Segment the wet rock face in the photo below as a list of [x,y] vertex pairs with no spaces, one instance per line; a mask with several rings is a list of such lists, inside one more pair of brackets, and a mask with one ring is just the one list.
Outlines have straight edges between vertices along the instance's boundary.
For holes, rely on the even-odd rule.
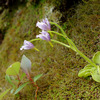
[[0,44],[1,44],[4,38],[4,36],[5,30],[1,30],[0,28]]
[[76,5],[80,2],[82,2],[82,0],[59,0],[57,1],[58,2],[54,1],[56,7],[55,8],[61,12],[63,16],[61,20],[64,22],[67,21],[64,19],[67,19],[67,14],[68,16],[67,11],[74,6],[75,9],[75,5]]
[[73,5],[78,3],[78,2],[82,0],[61,0],[61,2],[62,2],[60,6],[60,10],[66,10],[73,6]]
[[[6,9],[13,5],[14,0],[0,0],[0,13],[2,13],[4,9]],[[16,3],[16,0],[15,1]]]
[[9,8],[9,9],[14,6],[15,6],[19,3],[21,3],[25,1],[26,0],[0,0],[0,12],[1,14],[3,10]]
[[2,43],[3,37],[1,33],[0,34],[0,45]]
[[0,0],[0,6],[3,6],[1,7],[6,6],[4,7],[12,5],[14,1],[15,2],[17,1],[15,0]]
[[17,2],[23,2],[25,0],[0,0],[0,6],[11,6]]

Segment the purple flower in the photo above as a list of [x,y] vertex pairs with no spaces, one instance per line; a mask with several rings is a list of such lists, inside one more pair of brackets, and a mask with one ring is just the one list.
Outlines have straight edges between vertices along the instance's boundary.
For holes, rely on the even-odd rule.
[[30,42],[26,40],[24,40],[24,44],[23,45],[20,49],[21,50],[25,49],[26,50],[34,48],[34,45]]
[[41,38],[43,40],[50,41],[50,36],[48,32],[42,30],[42,32],[39,32],[42,34],[36,35],[36,38]]
[[42,22],[37,22],[36,26],[40,28],[41,29],[46,31],[51,30],[51,26],[47,18],[45,18],[45,20],[44,18]]

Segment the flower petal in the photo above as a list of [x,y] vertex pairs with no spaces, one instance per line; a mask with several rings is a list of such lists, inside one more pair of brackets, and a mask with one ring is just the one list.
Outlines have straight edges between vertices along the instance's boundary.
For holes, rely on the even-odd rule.
[[36,26],[43,30],[48,30],[48,27],[45,23],[41,22],[37,22]]
[[36,26],[40,28],[41,29],[46,31],[51,30],[51,26],[47,18],[45,18],[45,20],[44,18],[42,22],[37,22]]
[[41,38],[43,40],[50,41],[50,36],[48,32],[44,31],[40,32],[42,34],[36,35],[36,38]]
[[48,42],[48,39],[44,36],[46,35],[40,34],[35,37],[37,38],[41,38],[43,40],[47,40]]
[[24,44],[23,45],[20,49],[21,50],[25,49],[26,50],[34,48],[34,45],[30,42],[26,40],[24,40]]
[[45,18],[45,22],[48,26],[49,30],[51,30],[51,26],[47,18]]
[[48,32],[45,31],[43,31],[39,33],[43,33],[41,34],[45,35],[45,36],[49,42],[50,40],[50,36]]

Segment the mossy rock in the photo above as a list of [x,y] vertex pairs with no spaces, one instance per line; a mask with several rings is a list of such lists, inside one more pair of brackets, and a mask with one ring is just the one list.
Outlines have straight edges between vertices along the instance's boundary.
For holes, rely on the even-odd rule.
[[[96,100],[100,98],[100,87],[99,83],[95,82],[91,77],[85,78],[79,78],[78,75],[79,70],[83,68],[87,63],[87,62],[73,51],[60,45],[56,44],[53,43],[54,47],[53,48],[45,41],[40,41],[32,43],[41,51],[39,52],[32,50],[24,51],[20,51],[20,47],[23,45],[23,41],[25,40],[29,40],[35,38],[38,33],[39,35],[39,31],[37,27],[36,29],[36,22],[41,19],[45,17],[44,5],[48,3],[48,5],[55,5],[51,3],[53,2],[43,0],[36,6],[30,5],[26,7],[22,7],[22,8],[19,7],[17,11],[15,11],[14,15],[12,18],[12,22],[10,27],[6,30],[6,34],[2,43],[0,47],[0,58],[1,70],[0,74],[2,74],[2,77],[0,77],[0,86],[4,89],[10,87],[6,81],[4,80],[5,74],[7,67],[16,61],[20,61],[23,54],[24,54],[33,62],[32,71],[32,76],[34,76],[43,73],[43,76],[37,82],[38,86],[40,87],[38,93],[38,100],[67,100],[65,99],[72,100]],[[99,13],[100,13],[98,0],[93,1],[91,0],[92,1],[85,4],[80,3],[76,8],[75,14],[70,17],[68,17],[67,21],[61,23],[61,27],[63,28],[66,33],[73,41],[79,49],[81,51],[87,56],[91,59],[95,52],[100,51],[99,32],[99,28],[98,30],[99,24]],[[35,92],[35,88],[30,85],[21,90],[20,97],[16,97],[10,94],[6,95],[4,99],[8,98],[16,100],[23,100],[28,99],[26,100],[31,100],[34,98]],[[67,43],[64,39],[59,37],[54,37],[60,41],[64,41],[62,42]],[[51,27],[55,30],[57,28],[53,27]],[[56,12],[51,12],[54,13]],[[62,21],[61,19],[60,22]]]

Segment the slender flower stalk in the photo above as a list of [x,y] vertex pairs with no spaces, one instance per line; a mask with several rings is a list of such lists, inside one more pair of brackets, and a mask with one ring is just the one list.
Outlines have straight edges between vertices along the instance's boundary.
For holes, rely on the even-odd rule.
[[[42,34],[35,36],[38,37],[44,40],[49,40],[50,42],[50,38],[47,39],[47,38],[49,35],[47,37],[46,32],[44,35],[43,32],[44,29],[48,32],[51,34],[52,33],[54,33],[65,38],[67,41],[69,45],[67,45],[61,42],[51,39],[52,42],[55,42],[65,46],[66,47],[70,48],[76,52],[81,56],[89,63],[95,67],[97,68],[96,64],[94,63],[80,51],[78,49],[74,43],[73,43],[71,39],[68,38],[68,37],[62,28],[57,24],[53,22],[51,22],[49,23],[49,22],[46,18],[43,22],[39,23],[37,23],[37,26],[42,29],[42,33],[41,31]],[[57,32],[48,30],[48,31],[47,30],[43,23],[47,24],[45,23],[47,23],[57,26],[60,30],[61,30],[62,34]],[[47,25],[49,26],[51,25]],[[51,30],[51,27],[50,28]]]
[[53,47],[53,43],[52,45],[51,41],[49,41],[50,46]]
[[80,51],[77,49],[76,52],[82,57],[89,63],[92,65],[97,68],[98,66],[93,62],[86,56]]
[[63,34],[64,35],[67,37],[66,33],[65,33],[61,27],[57,24],[53,22],[50,22],[50,24],[57,26],[61,31]]
[[53,31],[48,31],[48,33],[54,33],[65,38],[66,38],[66,36],[60,33]]
[[40,50],[35,47],[33,48],[37,51],[38,51]]
[[51,39],[51,41],[62,45],[68,48],[70,48],[70,46],[63,43],[56,40]]
[[[71,39],[68,38],[68,37],[62,28],[57,24],[53,22],[50,22],[50,24],[57,26],[61,31],[63,34],[53,31],[48,30],[49,33],[51,33],[49,34],[54,33],[63,37],[66,39],[69,45],[67,45],[61,42],[51,39],[52,42],[55,42],[65,46],[66,47],[70,48],[79,54],[81,55],[79,56],[82,56],[86,61],[92,65],[97,68],[96,64],[94,63],[80,51],[78,49],[74,43],[73,43]],[[46,23],[46,21],[46,20],[42,22],[41,23],[37,23],[37,26],[42,29],[42,32],[41,31],[42,34],[35,36],[38,37],[44,40],[50,41],[50,36],[48,35],[46,35],[47,33],[44,34],[44,30],[43,32],[44,29],[42,28],[45,28],[44,24],[43,23],[43,22]],[[47,21],[49,23],[48,20]],[[51,25],[49,25],[49,26],[50,26]],[[51,28],[50,27],[50,29],[51,29]],[[47,31],[47,30],[46,29],[46,31]],[[49,36],[49,37],[48,38],[48,36]]]
[[69,45],[67,45],[61,42],[51,39],[52,42],[55,42],[60,44],[66,47],[70,48],[76,52],[82,57],[89,63],[95,67],[97,68],[96,64],[94,63],[87,57],[80,51],[78,49],[72,41],[72,40],[67,37],[66,37],[63,35],[57,32],[52,31],[52,32],[64,37],[64,38],[68,41]]
[[74,50],[75,52],[76,50],[74,49],[77,49],[75,45],[69,38],[62,34],[54,31],[47,31],[50,33],[54,33],[65,38],[68,42],[70,46],[70,48]]
[[70,48],[76,52],[82,57],[89,63],[95,67],[97,68],[96,64],[94,63],[87,57],[80,51],[78,50],[74,43],[70,40],[69,39],[68,37],[67,40],[70,44],[70,46],[56,40],[51,39],[51,41],[62,45],[68,48]]
[[40,38],[36,38],[38,39],[33,39],[28,42],[31,42],[41,40]]
[[57,43],[58,43],[67,47],[69,47],[70,45],[70,48],[76,52],[82,57],[89,63],[95,67],[97,68],[97,65],[94,63],[87,57],[80,51],[78,49],[74,43],[73,43],[71,39],[68,38],[68,37],[61,27],[57,24],[53,22],[50,22],[50,24],[57,26],[59,28],[63,34],[63,35],[57,32],[53,31],[49,31],[47,32],[51,32],[64,37],[68,42],[69,44],[69,46],[67,44],[67,46],[61,42],[56,41],[54,40],[50,40]]
[[97,68],[97,65],[94,63],[87,57],[80,51],[77,49],[74,50],[71,46],[65,44],[56,40],[51,39],[51,41],[62,45],[68,48],[70,48],[75,51],[82,57],[89,63],[95,67]]

